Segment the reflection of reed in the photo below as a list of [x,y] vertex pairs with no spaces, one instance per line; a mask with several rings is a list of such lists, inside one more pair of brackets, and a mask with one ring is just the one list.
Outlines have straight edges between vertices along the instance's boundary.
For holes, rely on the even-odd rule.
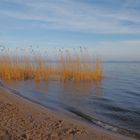
[[62,96],[63,98],[63,94],[65,97],[65,93],[69,93],[66,95],[71,95],[69,96],[73,95],[74,97],[77,96],[93,96],[100,97],[102,96],[101,85],[102,83],[101,82],[85,81],[79,81],[81,82],[73,81],[74,82],[70,81],[66,81],[64,82],[58,82],[57,85],[60,86],[59,91],[60,89],[60,93]]
[[65,81],[78,81],[76,82],[85,81],[101,81],[103,77],[103,71],[102,73],[101,63],[99,59],[97,59],[94,66],[93,67],[92,61],[89,57],[87,53],[84,54],[84,52],[81,48],[80,53],[81,54],[76,53],[75,55],[71,55],[71,54],[68,50],[64,53],[61,49],[60,52],[60,62],[54,67],[52,67],[52,65],[45,63],[47,62],[46,58],[39,54],[35,53],[33,49],[31,55],[26,54],[21,56],[18,55],[18,54],[19,52],[17,48],[16,53],[17,55],[12,56],[10,54],[9,50],[5,50],[5,52],[3,51],[0,57],[0,78],[4,80],[27,80],[32,79],[38,82],[42,80],[48,81],[50,79],[54,79],[56,78]]
[[83,95],[81,96],[85,96],[89,95],[90,91],[90,90],[93,85],[92,84],[94,83],[87,81],[89,82],[81,81],[80,82],[74,81],[75,82],[69,81],[64,81],[66,82],[61,82],[62,87],[61,85],[62,93],[60,94],[63,94],[67,92],[71,95],[72,95],[76,96],[75,95],[80,96]]
[[95,96],[99,97],[102,96],[101,87],[101,82],[93,81],[95,82],[91,81],[81,81],[79,82],[75,81],[73,82],[67,81],[59,83],[63,86],[61,86],[62,92],[61,94],[63,94],[67,92],[70,93],[71,96],[73,93],[74,97],[75,95],[79,96],[83,95],[81,96]]
[[98,97],[101,97],[102,96],[101,85],[102,85],[101,81],[94,81],[94,85],[93,83],[94,89],[94,95]]

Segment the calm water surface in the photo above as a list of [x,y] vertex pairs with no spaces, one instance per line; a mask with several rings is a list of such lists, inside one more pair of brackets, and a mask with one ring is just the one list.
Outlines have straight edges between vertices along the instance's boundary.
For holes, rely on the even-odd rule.
[[91,82],[85,82],[77,83],[72,81],[66,82],[52,81],[46,82],[42,82],[39,84],[37,84],[32,81],[17,82],[13,82],[8,84],[9,87],[19,92],[16,93],[21,95],[39,103],[45,106],[53,108],[62,112],[69,112],[69,114],[74,114],[84,119],[101,126],[106,128],[115,131],[132,135],[136,135],[136,137],[140,138],[140,63],[132,63],[125,62],[121,63],[113,62],[108,63],[103,63],[104,73],[105,77],[103,81],[99,83]]

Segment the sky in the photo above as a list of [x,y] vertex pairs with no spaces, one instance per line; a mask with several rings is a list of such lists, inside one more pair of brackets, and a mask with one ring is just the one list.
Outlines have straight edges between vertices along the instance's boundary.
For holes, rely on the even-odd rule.
[[82,47],[86,47],[90,53],[94,55],[98,55],[104,60],[121,60],[136,61],[140,61],[140,0],[0,0],[0,44],[12,49],[19,47],[22,48],[28,48],[30,45],[34,48],[38,49],[43,52],[47,51],[52,54],[61,48],[72,50],[74,48],[78,50],[80,46]]

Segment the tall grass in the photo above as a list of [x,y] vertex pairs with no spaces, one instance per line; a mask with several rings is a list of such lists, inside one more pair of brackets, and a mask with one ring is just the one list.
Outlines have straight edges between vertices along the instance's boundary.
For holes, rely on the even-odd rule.
[[0,79],[5,80],[29,80],[31,79],[36,81],[45,80],[47,81],[56,78],[59,80],[63,80],[64,81],[68,80],[75,81],[101,81],[103,78],[103,72],[100,59],[98,58],[93,62],[91,58],[89,57],[87,53],[84,53],[84,50],[80,51],[80,53],[72,54],[68,51],[64,53],[63,51],[60,51],[59,60],[56,65],[52,65],[47,61],[45,57],[40,54],[34,53],[31,54],[33,55],[29,55],[25,54],[21,56],[16,52],[17,54],[11,56],[10,52],[9,52],[5,50],[0,56]]

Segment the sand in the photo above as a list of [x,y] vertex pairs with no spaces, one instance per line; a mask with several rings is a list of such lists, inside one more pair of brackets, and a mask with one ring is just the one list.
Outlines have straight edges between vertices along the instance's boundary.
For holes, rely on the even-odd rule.
[[132,139],[117,134],[106,131],[95,126],[91,126],[87,124],[83,123],[81,123],[75,120],[59,114],[60,113],[54,112],[52,111],[39,105],[37,105],[20,97],[6,91],[2,88],[0,88],[0,140],[127,140]]

